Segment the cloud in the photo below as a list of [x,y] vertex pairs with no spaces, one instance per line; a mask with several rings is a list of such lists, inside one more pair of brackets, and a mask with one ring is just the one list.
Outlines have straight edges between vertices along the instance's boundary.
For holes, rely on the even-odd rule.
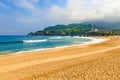
[[13,3],[17,6],[22,8],[25,9],[33,11],[37,9],[36,8],[34,4],[33,5],[33,1],[37,2],[35,1],[37,0],[14,0]]
[[56,5],[52,6],[50,11],[49,11],[51,16],[52,16],[53,19],[59,20],[63,22],[66,20],[68,21],[66,22],[79,22],[93,20],[109,20],[107,21],[112,20],[120,20],[120,7],[119,3],[120,5],[120,0],[68,0],[65,8],[60,7]]
[[37,22],[42,23],[46,21],[55,22],[56,24],[59,23],[64,23],[81,22],[93,20],[103,20],[110,21],[111,20],[116,21],[114,20],[119,21],[120,19],[120,7],[119,3],[120,5],[120,0],[67,0],[67,3],[65,7],[55,4],[51,5],[50,7],[46,9],[42,9],[37,5],[35,4],[40,4],[38,3],[43,1],[41,0],[13,0],[13,2],[16,6],[24,9],[28,11],[31,16],[26,16],[26,15],[21,13],[21,14],[18,18],[17,16],[18,21],[28,23],[32,23],[33,21],[33,23]]
[[[62,24],[77,23],[88,21],[95,21],[99,20],[108,21],[120,21],[120,0],[67,0],[67,3],[63,3],[64,0],[6,0],[2,1],[2,0],[0,2],[1,13],[0,14],[0,26],[6,26],[7,29],[13,29],[13,28],[20,33],[23,32],[23,28],[26,28],[24,29],[25,33],[27,30],[28,32],[34,30],[42,29],[47,26],[51,25]],[[0,30],[4,30],[5,29],[0,29]],[[66,5],[61,5],[64,4]],[[57,1],[59,2],[56,2]]]
[[33,23],[40,22],[44,13],[44,11],[40,11],[42,10],[36,5],[40,0],[12,0],[12,3],[17,7],[21,9],[19,10],[24,10],[28,13],[21,12],[17,14],[16,15],[16,19],[18,22],[29,23]]

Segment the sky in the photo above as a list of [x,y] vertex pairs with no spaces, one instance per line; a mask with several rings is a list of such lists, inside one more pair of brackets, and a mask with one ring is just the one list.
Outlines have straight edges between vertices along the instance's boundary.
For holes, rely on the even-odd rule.
[[0,35],[24,35],[32,31],[34,32],[38,30],[41,30],[48,26],[59,24],[60,24],[79,23],[89,21],[95,21],[99,20],[106,21],[120,21],[120,0],[0,0]]

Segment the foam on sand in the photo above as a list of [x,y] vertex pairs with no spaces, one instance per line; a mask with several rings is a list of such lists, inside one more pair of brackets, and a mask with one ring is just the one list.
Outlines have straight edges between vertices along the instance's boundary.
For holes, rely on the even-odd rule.
[[[89,37],[87,38],[92,40],[88,42],[83,42],[83,44],[90,44],[102,42],[107,41],[109,39],[101,38],[95,38]],[[84,38],[86,38],[85,36]]]

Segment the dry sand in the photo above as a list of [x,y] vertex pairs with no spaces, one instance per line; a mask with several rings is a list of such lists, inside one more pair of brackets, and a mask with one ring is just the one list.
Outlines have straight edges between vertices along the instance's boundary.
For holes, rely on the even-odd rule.
[[0,80],[120,80],[120,37],[116,36],[117,37],[106,37],[110,40],[104,42],[93,44],[89,44],[71,47],[65,48],[55,49],[43,51],[34,52],[30,52],[22,54],[16,54],[8,56],[1,56],[0,59]]

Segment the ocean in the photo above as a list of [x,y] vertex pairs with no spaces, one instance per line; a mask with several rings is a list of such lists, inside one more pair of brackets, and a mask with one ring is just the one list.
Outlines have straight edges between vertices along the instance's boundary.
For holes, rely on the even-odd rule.
[[40,49],[38,50],[42,49],[40,50],[46,49],[58,47],[69,46],[69,45],[82,44],[85,42],[88,42],[92,40],[88,38],[77,37],[79,36],[72,37],[68,36],[0,36],[0,55],[2,55],[14,53],[24,51],[35,50]]

